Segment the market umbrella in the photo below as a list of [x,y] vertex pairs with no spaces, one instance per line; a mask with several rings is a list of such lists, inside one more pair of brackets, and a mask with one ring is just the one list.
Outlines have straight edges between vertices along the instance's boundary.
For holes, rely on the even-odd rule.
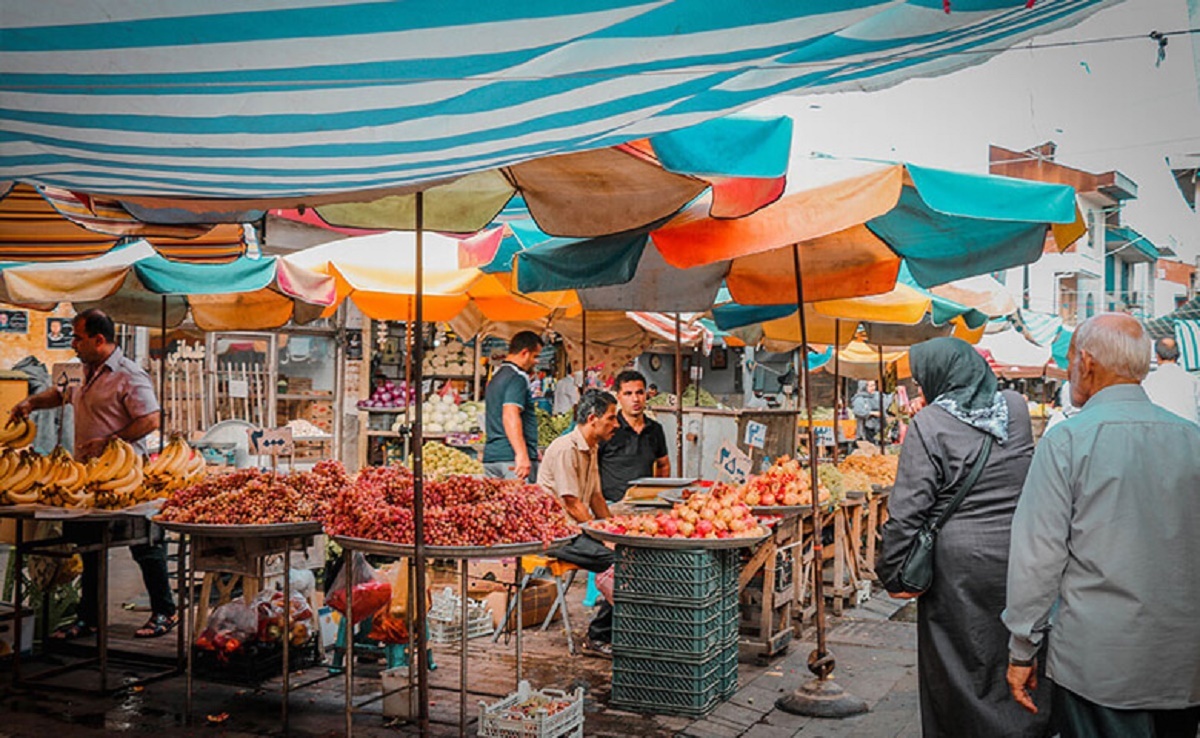
[[193,209],[213,206],[203,198],[226,200],[276,198],[301,204],[323,195],[426,187],[432,181],[547,156],[611,146],[699,123],[783,94],[880,89],[913,77],[930,77],[980,63],[1028,38],[1075,24],[1113,0],[995,0],[954,3],[949,14],[931,0],[828,0],[818,3],[730,3],[714,8],[692,3],[555,2],[424,4],[332,0],[260,5],[131,3],[119,12],[101,12],[95,6],[9,0],[0,34],[5,60],[4,150],[0,151],[0,179],[24,179],[84,192],[150,196]]
[[0,269],[0,301],[47,311],[60,303],[71,302],[78,311],[98,306],[120,323],[155,327],[178,326],[190,312],[197,326],[205,330],[257,330],[280,327],[292,319],[303,323],[316,317],[335,298],[332,279],[300,268],[282,269],[276,257],[241,257],[225,263],[192,263],[167,260],[145,241],[137,241],[94,258],[84,260],[9,264]]
[[[512,292],[504,274],[486,274],[476,267],[459,267],[459,241],[439,234],[396,231],[337,240],[290,254],[281,258],[286,269],[295,268],[326,275],[333,280],[336,296],[328,311],[347,298],[371,319],[415,322],[418,304],[422,309],[425,320],[436,322],[450,321],[472,303],[489,320],[501,321],[535,320],[546,317],[553,308]],[[428,253],[418,256],[418,242],[421,238],[431,247]]]
[[1065,374],[1055,362],[1051,348],[1047,346],[1040,346],[1026,339],[1019,331],[1010,328],[997,333],[986,334],[975,347],[988,361],[997,375],[1007,379],[1039,377],[1046,376],[1060,378],[1064,378]]
[[233,222],[215,221],[201,225],[174,225],[143,222],[112,198],[83,195],[56,188],[21,183],[0,191],[0,262],[70,261],[99,257],[132,238],[146,238],[160,254],[170,259],[198,263],[217,263],[235,260],[246,253],[247,248],[241,223],[255,220],[262,215],[251,213],[245,220]]
[[[657,227],[617,237],[538,245],[515,254],[518,290],[528,292],[619,286],[633,279],[645,252],[654,249],[681,279],[691,277],[697,267],[722,272],[733,301],[748,305],[794,304],[794,280],[789,247],[798,243],[805,294],[814,302],[885,293],[894,287],[904,262],[917,286],[928,287],[1031,262],[1042,253],[1049,231],[1062,248],[1083,233],[1071,187],[984,175],[966,174],[906,165],[871,165],[866,173],[807,188],[789,181],[789,192],[775,202],[739,219],[716,219],[707,215],[703,199]],[[665,292],[688,285],[683,281],[661,287]]]

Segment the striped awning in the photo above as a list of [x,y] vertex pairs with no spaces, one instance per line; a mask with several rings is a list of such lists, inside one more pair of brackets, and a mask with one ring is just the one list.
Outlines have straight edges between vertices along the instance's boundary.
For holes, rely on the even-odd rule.
[[1175,322],[1175,337],[1180,353],[1181,362],[1187,371],[1200,371],[1200,321],[1192,320],[1179,320]]
[[147,223],[137,219],[119,203],[110,198],[86,196],[55,188],[36,188],[26,184],[16,184],[0,201],[0,262],[64,261],[94,258],[103,255],[127,238],[146,238],[165,259],[214,263],[234,261],[245,253],[246,247],[242,226],[237,224],[213,225],[170,225]]
[[1063,325],[1062,318],[1056,315],[1021,309],[1018,312],[1018,328],[1029,339],[1038,345],[1043,347],[1052,345]]
[[608,147],[700,123],[781,94],[875,89],[975,65],[1028,38],[1070,26],[1118,0],[976,0],[946,6],[932,0],[707,3],[682,0],[609,0],[427,3],[344,0],[209,2],[59,2],[7,0],[0,28],[0,180],[21,180],[80,192],[230,199],[313,197],[371,190],[380,194],[542,157]]
[[1143,320],[1143,324],[1150,336],[1155,339],[1173,336],[1175,332],[1175,325],[1182,321],[1200,321],[1200,295],[1190,300],[1166,315],[1155,318]]

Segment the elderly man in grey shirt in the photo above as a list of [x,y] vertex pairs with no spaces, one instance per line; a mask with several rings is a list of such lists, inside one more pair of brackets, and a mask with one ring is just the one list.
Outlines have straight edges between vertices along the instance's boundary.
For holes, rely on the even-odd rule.
[[1028,691],[1036,682],[1036,653],[1048,632],[1046,672],[1055,685],[1053,712],[1064,738],[1102,736],[1126,738],[1196,737],[1200,711],[1200,578],[1200,428],[1151,403],[1140,383],[1149,370],[1150,341],[1139,323],[1127,315],[1103,314],[1084,322],[1074,334],[1069,352],[1072,401],[1082,411],[1049,431],[1038,446],[1013,520],[1004,621],[1011,633],[1007,679],[1015,700],[1033,712],[1038,710]]

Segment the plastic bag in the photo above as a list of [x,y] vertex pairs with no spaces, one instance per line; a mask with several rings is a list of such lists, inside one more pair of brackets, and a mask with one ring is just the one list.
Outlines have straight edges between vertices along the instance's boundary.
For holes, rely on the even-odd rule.
[[[283,593],[279,591],[261,592],[255,599],[253,603],[258,618],[257,631],[257,640],[267,643],[279,642],[284,634],[284,629],[287,624],[284,617],[283,602]],[[290,638],[292,645],[300,645],[308,641],[313,631],[313,612],[308,600],[302,593],[293,591],[291,595],[291,625]]]
[[343,566],[336,576],[326,599],[328,605],[346,616],[346,588],[348,580],[353,589],[353,612],[349,614],[350,623],[355,624],[371,616],[381,608],[391,603],[392,586],[371,567],[362,553],[355,552],[348,563]]
[[254,609],[241,598],[220,606],[211,613],[204,630],[196,639],[196,646],[202,649],[224,653],[232,653],[240,650],[243,646],[256,638],[258,629],[258,617]]

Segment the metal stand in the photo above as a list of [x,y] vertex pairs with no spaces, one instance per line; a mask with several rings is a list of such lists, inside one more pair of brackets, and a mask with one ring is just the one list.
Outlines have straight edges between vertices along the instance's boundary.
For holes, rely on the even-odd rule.
[[[34,520],[50,520],[68,522],[64,518],[35,509],[20,510],[0,510],[0,517],[15,519],[14,567],[16,572],[14,587],[14,629],[13,684],[105,694],[116,690],[109,688],[108,671],[110,652],[109,646],[108,599],[108,553],[113,548],[149,543],[149,522],[145,534],[116,540],[112,536],[112,524],[125,519],[137,522],[137,517],[114,513],[101,512],[77,517],[70,522],[100,526],[99,542],[77,544],[65,536],[29,541],[24,539],[24,522]],[[64,559],[78,553],[98,553],[96,655],[77,662],[44,670],[32,675],[22,674],[21,644],[23,637],[23,602],[25,598],[23,583],[26,556],[33,554]],[[99,673],[99,686],[95,689],[43,684],[47,679],[95,665]],[[137,680],[122,682],[121,688],[147,683],[178,674],[180,666],[177,662],[168,668]],[[122,652],[117,655],[126,660],[145,662],[146,655]],[[64,544],[72,546],[70,551],[47,550]],[[48,633],[43,648],[49,643]]]
[[[817,646],[808,659],[808,668],[815,675],[814,679],[798,688],[790,695],[777,699],[776,706],[781,710],[795,714],[824,717],[846,717],[864,712],[868,709],[865,702],[844,692],[831,678],[836,662],[826,646],[826,638],[823,575],[823,545],[822,540],[823,518],[819,497],[819,481],[815,450],[816,446],[815,431],[813,426],[812,399],[807,357],[800,364],[805,400],[809,449],[812,450],[809,466],[813,499],[813,579],[816,616]],[[792,246],[797,308],[801,335],[801,352],[807,352],[807,330],[804,305],[799,243]]]

